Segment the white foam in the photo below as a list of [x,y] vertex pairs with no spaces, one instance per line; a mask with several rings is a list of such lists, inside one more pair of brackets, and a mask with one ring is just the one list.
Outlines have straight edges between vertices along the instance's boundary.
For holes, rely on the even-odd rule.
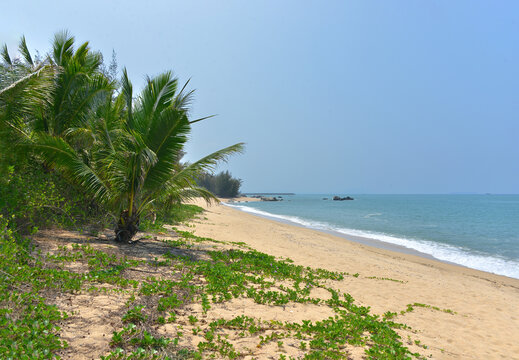
[[363,217],[365,218],[369,218],[377,216],[381,216],[383,214],[381,213],[370,213],[372,214],[368,214]]
[[222,204],[235,208],[239,209],[246,212],[271,218],[279,219],[295,223],[308,227],[323,230],[331,230],[327,227],[331,226],[329,224],[320,222],[303,219],[295,216],[281,215],[274,214],[253,208],[247,206],[239,205],[233,205],[226,203]]
[[352,229],[338,227],[328,223],[308,220],[296,216],[280,215],[274,214],[246,206],[225,204],[226,205],[250,213],[271,218],[292,222],[310,228],[320,230],[337,232],[342,234],[376,240],[400,246],[430,255],[437,259],[454,263],[475,269],[519,279],[519,261],[508,259],[493,255],[488,255],[474,252],[468,249],[421,239],[404,238],[393,236],[388,234]]

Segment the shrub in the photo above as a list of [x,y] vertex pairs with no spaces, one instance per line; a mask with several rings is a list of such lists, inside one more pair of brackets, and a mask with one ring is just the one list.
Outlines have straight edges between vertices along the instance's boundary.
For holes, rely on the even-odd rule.
[[104,225],[108,219],[106,215],[106,211],[95,202],[85,196],[56,173],[46,170],[40,163],[31,163],[26,165],[8,166],[0,180],[0,213],[9,221],[10,227],[22,234],[33,232],[39,228],[58,227],[69,227],[87,224]]

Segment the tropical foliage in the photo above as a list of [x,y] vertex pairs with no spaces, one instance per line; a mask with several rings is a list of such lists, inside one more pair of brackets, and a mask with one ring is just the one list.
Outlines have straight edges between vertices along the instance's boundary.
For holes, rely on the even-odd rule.
[[159,210],[163,207],[196,197],[202,197],[208,201],[216,198],[208,190],[197,186],[196,180],[202,173],[213,170],[217,162],[226,160],[228,156],[243,151],[243,144],[239,143],[217,151],[193,163],[181,165],[180,160],[193,123],[204,119],[189,119],[189,106],[194,91],[187,91],[187,83],[181,87],[171,72],[166,72],[153,78],[147,78],[146,85],[137,97],[125,68],[120,81],[113,80],[105,72],[101,53],[92,51],[87,41],[75,48],[75,39],[65,31],[55,36],[50,53],[45,58],[35,61],[29,52],[24,37],[20,43],[20,51],[24,60],[12,60],[5,45],[2,54],[4,61],[1,68],[0,113],[1,162],[4,169],[20,164],[27,160],[40,162],[44,168],[56,171],[99,204],[107,208],[114,217],[116,240],[129,242],[138,230],[140,219],[149,210]]

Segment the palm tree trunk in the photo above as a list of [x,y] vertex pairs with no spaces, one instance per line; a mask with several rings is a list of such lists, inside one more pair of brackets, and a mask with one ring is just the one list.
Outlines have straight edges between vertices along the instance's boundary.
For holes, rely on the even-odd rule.
[[139,230],[138,225],[139,227],[139,216],[134,212],[130,217],[128,210],[124,210],[121,214],[119,220],[115,229],[115,236],[116,234],[115,241],[127,243],[131,241],[131,240]]

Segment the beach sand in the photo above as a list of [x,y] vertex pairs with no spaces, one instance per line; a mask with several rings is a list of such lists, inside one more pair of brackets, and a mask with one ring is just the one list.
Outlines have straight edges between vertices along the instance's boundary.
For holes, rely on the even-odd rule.
[[[491,274],[421,257],[371,247],[318,231],[273,221],[221,205],[208,206],[200,201],[199,205],[206,208],[205,219],[195,222],[195,227],[189,229],[197,235],[225,241],[244,242],[259,251],[279,257],[288,257],[297,264],[360,275],[348,276],[336,286],[343,292],[351,294],[360,305],[370,306],[372,313],[399,312],[406,309],[408,304],[419,303],[452,310],[455,314],[425,307],[415,306],[413,311],[398,316],[394,319],[411,327],[412,338],[427,346],[419,352],[433,359],[519,359],[519,280]],[[329,317],[319,307],[303,306],[292,309],[290,316],[294,319],[310,319],[317,320]],[[276,317],[275,307],[264,307],[257,311],[257,316],[265,319]],[[410,345],[407,340],[409,330],[401,333],[404,343]],[[362,358],[362,353],[352,354],[352,358]],[[254,304],[237,304],[244,309]],[[238,315],[235,308],[230,315]]]

